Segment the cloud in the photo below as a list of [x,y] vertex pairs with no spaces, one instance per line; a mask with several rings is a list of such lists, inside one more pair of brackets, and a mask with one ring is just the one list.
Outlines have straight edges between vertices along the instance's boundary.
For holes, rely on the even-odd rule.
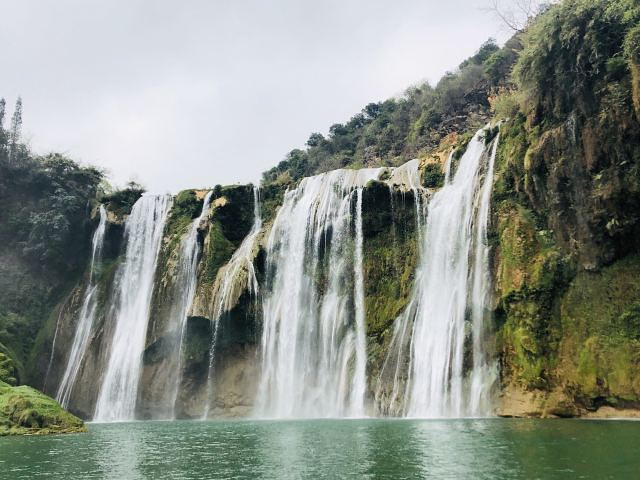
[[505,37],[496,19],[477,8],[483,2],[407,0],[233,1],[112,0],[108,2],[80,0],[57,0],[53,2],[23,1],[1,3],[0,12],[4,20],[0,35],[3,69],[0,92],[10,102],[21,94],[24,101],[24,129],[36,151],[61,150],[78,160],[106,168],[117,185],[134,176],[154,191],[177,191],[184,188],[258,180],[262,172],[279,162],[290,149],[302,146],[312,131],[326,132],[330,124],[345,121],[368,103],[399,94],[407,87],[427,79],[433,82],[472,53],[490,36]]

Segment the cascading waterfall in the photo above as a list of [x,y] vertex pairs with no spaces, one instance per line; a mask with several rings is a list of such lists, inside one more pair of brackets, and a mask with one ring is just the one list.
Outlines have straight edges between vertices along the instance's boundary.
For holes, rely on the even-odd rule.
[[227,264],[221,268],[219,275],[221,281],[217,283],[217,287],[212,297],[212,311],[213,325],[209,353],[209,360],[207,380],[206,398],[202,418],[206,419],[209,415],[215,360],[215,350],[218,333],[218,329],[221,318],[232,309],[242,292],[247,288],[251,296],[256,297],[259,287],[253,263],[253,257],[252,253],[258,236],[262,228],[262,219],[259,187],[255,185],[253,189],[254,205],[254,221],[251,229]]
[[95,410],[94,421],[123,421],[133,419],[142,364],[142,354],[144,349],[157,260],[165,224],[172,201],[171,195],[144,195],[136,202],[125,224],[125,235],[127,240],[125,258],[116,275],[115,297],[109,317],[113,319],[115,324],[107,363]]
[[487,337],[488,309],[490,298],[491,276],[489,270],[489,248],[487,234],[492,191],[495,160],[500,134],[499,131],[494,139],[484,180],[478,201],[475,228],[471,299],[472,311],[472,339],[473,367],[471,372],[469,410],[473,414],[486,415],[490,414],[491,388],[497,377],[497,365],[487,357],[484,343]]
[[177,330],[179,331],[179,348],[177,349],[174,375],[173,390],[171,395],[172,417],[175,418],[175,408],[182,379],[182,367],[183,345],[186,331],[188,312],[195,296],[197,280],[197,271],[201,248],[198,239],[198,229],[202,222],[209,213],[213,191],[209,191],[204,198],[201,213],[191,224],[187,234],[182,240],[176,278],[176,284],[181,286],[181,293],[173,309],[178,320]]
[[362,416],[364,412],[364,393],[366,389],[366,367],[364,301],[362,267],[362,189],[368,181],[379,177],[383,169],[363,169],[359,170],[338,170],[303,179],[297,189],[287,192],[268,238],[266,266],[266,292],[263,297],[262,373],[257,400],[256,414],[264,418]]
[[[493,169],[498,139],[494,140],[491,152],[487,152],[483,139],[488,130],[483,128],[471,140],[452,179],[450,172],[452,158],[447,161],[446,182],[442,189],[434,194],[427,208],[425,230],[421,243],[420,258],[412,297],[406,309],[396,322],[388,356],[380,375],[393,377],[393,388],[380,409],[389,413],[417,417],[446,417],[481,416],[490,414],[490,391],[495,379],[495,366],[487,359],[484,349],[490,280],[488,270],[487,226],[493,177]],[[470,367],[464,365],[469,355],[473,358]]]
[[99,222],[92,239],[92,252],[90,264],[89,280],[87,284],[81,309],[79,315],[74,338],[70,349],[66,367],[59,385],[56,398],[63,408],[68,408],[69,400],[72,392],[90,340],[97,307],[98,286],[95,280],[96,266],[100,263],[106,228],[107,214],[104,205],[99,206]]

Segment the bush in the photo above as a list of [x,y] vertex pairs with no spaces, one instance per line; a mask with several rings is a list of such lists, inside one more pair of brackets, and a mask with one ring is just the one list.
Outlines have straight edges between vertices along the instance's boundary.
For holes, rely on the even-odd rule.
[[436,163],[430,163],[425,166],[423,173],[424,180],[423,181],[423,185],[428,188],[439,188],[443,186],[445,176],[441,169],[441,165]]

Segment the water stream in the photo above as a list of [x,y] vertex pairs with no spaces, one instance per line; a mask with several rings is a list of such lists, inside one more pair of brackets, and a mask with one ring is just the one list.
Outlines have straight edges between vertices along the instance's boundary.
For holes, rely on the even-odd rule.
[[138,387],[142,364],[142,354],[144,350],[157,261],[167,215],[172,203],[172,197],[168,195],[144,195],[134,205],[130,214],[125,223],[126,250],[124,259],[117,272],[114,286],[115,296],[109,316],[114,323],[113,332],[106,365],[93,419],[102,422],[130,420],[134,418]]
[[104,205],[99,206],[99,223],[92,238],[92,251],[89,272],[89,278],[85,291],[83,302],[80,311],[73,340],[67,360],[67,364],[56,394],[56,398],[64,408],[68,407],[71,394],[79,371],[81,366],[92,334],[92,330],[96,313],[98,292],[99,287],[95,280],[96,268],[100,264],[106,228],[107,214]]

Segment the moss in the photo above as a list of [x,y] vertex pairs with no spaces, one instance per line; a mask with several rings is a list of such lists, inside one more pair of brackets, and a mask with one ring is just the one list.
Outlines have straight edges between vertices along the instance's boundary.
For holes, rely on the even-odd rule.
[[28,386],[12,387],[6,383],[0,381],[0,435],[31,434],[74,433],[85,432],[86,428],[82,420],[67,412],[53,399]]
[[105,206],[106,209],[114,214],[116,218],[121,219],[130,213],[133,206],[142,195],[144,193],[144,189],[137,185],[133,185],[133,186],[117,191],[103,197],[101,201]]
[[584,272],[577,275],[561,301],[562,341],[560,348],[560,367],[564,382],[572,385],[573,390],[588,403],[598,397],[614,397],[626,401],[640,401],[640,377],[636,374],[640,368],[640,285],[637,280],[640,276],[640,256],[635,255],[624,259],[596,273]]
[[473,138],[474,132],[468,131],[463,134],[459,136],[458,144],[456,148],[453,153],[453,160],[458,161],[464,154],[470,141]]
[[0,353],[0,382],[6,383],[10,385],[15,385],[17,382],[16,378],[17,374],[17,369],[12,359],[8,356],[1,352]]
[[499,204],[497,214],[497,250],[494,264],[496,283],[495,287],[499,298],[499,313],[503,323],[500,327],[498,338],[504,367],[503,375],[529,388],[545,388],[549,379],[548,373],[555,363],[555,351],[559,330],[555,316],[555,298],[567,282],[568,267],[564,258],[556,248],[548,231],[539,229],[535,215],[528,209],[512,201],[504,201]]
[[424,168],[422,173],[423,179],[423,185],[427,188],[439,188],[443,186],[445,176],[441,166],[439,163],[428,163]]
[[179,255],[179,250],[182,238],[186,234],[194,219],[198,217],[202,209],[203,202],[202,198],[198,198],[196,190],[184,190],[177,194],[170,209],[163,233],[163,243],[161,247],[158,264],[159,271],[168,272],[170,259],[175,258]]
[[385,345],[389,339],[387,334],[394,321],[407,305],[413,285],[414,274],[417,262],[416,211],[413,193],[390,192],[389,187],[381,182],[369,182],[363,193],[363,261],[365,296],[365,309],[367,324],[367,334],[370,339],[368,348],[372,378],[380,367],[385,355]]
[[278,183],[274,184],[269,184],[262,186],[260,190],[262,214],[264,223],[267,223],[274,219],[278,209],[282,204],[284,195],[289,185],[290,184],[283,184]]
[[484,134],[483,139],[485,146],[489,146],[499,133],[500,129],[499,125],[495,125],[485,130]]
[[213,282],[220,267],[224,265],[231,257],[236,247],[233,242],[225,237],[222,226],[219,220],[214,218],[210,224],[209,229],[209,235],[203,279],[204,282]]
[[209,229],[202,260],[201,275],[199,284],[211,285],[215,279],[219,268],[227,262],[250,230],[253,223],[254,212],[253,189],[252,185],[231,186],[221,187],[212,201],[212,211],[210,217]]

